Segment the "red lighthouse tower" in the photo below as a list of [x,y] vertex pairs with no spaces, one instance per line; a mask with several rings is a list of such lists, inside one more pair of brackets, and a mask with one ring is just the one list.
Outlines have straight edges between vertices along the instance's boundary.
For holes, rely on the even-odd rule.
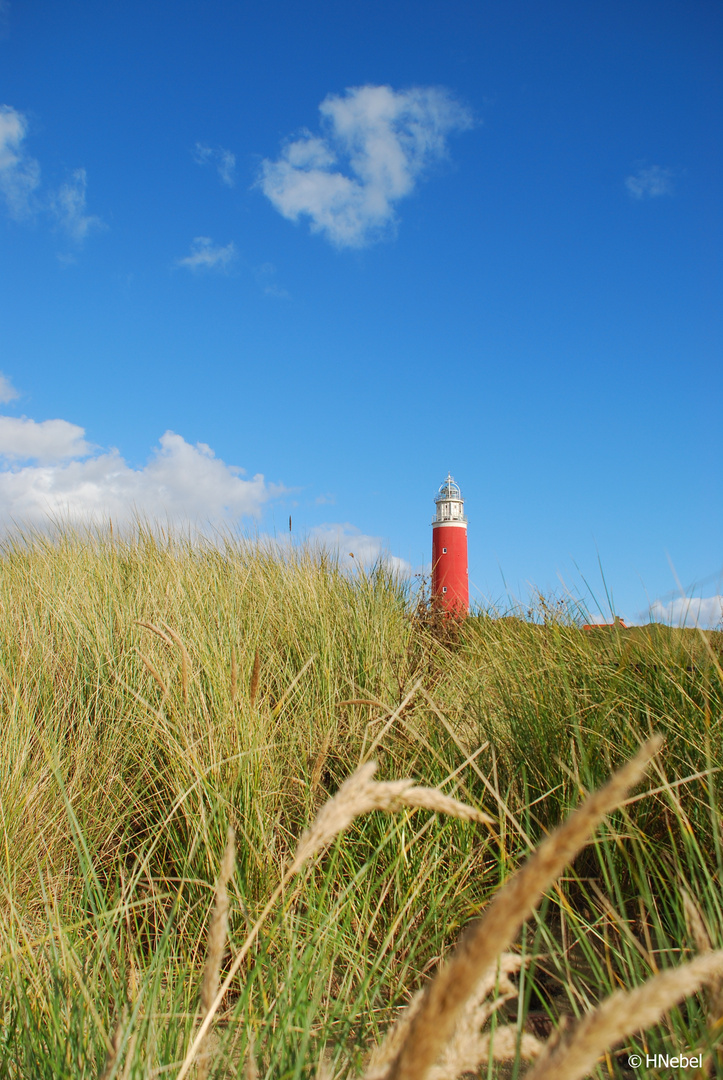
[[467,519],[464,513],[464,504],[459,487],[449,473],[435,498],[436,514],[432,524],[433,531],[432,546],[432,602],[437,608],[458,616],[466,616],[469,605],[468,560],[467,549]]

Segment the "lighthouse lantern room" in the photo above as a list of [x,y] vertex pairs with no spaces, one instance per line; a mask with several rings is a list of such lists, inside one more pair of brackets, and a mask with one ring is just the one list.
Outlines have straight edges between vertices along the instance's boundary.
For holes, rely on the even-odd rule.
[[464,503],[459,486],[449,473],[435,498],[436,512],[432,525],[433,530],[432,549],[432,602],[437,609],[459,616],[466,616],[469,605],[468,557],[467,552],[467,519],[464,513]]

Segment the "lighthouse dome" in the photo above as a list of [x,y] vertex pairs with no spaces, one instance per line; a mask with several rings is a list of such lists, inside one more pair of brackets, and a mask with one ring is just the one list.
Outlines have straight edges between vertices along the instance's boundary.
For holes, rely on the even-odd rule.
[[438,493],[435,498],[436,510],[435,522],[453,522],[466,523],[466,518],[464,514],[464,503],[459,485],[455,481],[449,472],[447,478],[440,487]]
[[453,500],[462,501],[461,490],[459,486],[454,480],[449,472],[447,477],[439,489],[438,494],[435,499],[435,503],[452,499]]

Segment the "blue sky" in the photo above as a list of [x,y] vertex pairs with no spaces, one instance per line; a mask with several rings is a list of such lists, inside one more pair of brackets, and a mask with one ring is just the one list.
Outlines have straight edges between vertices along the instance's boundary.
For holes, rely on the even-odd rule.
[[462,486],[469,518],[470,576],[475,599],[592,586],[591,610],[607,612],[600,565],[616,611],[629,618],[679,616],[676,578],[703,602],[701,620],[719,621],[723,588],[721,249],[723,10],[714,2],[402,2],[366,3],[207,0],[101,5],[84,0],[0,3],[0,471],[0,522],[41,521],[48,510],[75,516],[140,512],[284,535],[292,513],[294,536],[324,539],[367,559],[382,550],[416,569],[430,560],[433,495],[449,469]]

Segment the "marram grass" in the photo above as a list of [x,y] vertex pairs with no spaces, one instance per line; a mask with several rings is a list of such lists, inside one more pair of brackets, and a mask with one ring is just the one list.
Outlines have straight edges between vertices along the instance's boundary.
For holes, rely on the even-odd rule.
[[[0,1076],[137,1078],[190,1076],[288,1078],[502,1076],[629,1076],[628,1058],[659,1053],[701,1053],[708,1076],[720,1068],[722,927],[720,797],[722,689],[720,637],[657,627],[584,633],[563,613],[541,606],[538,621],[476,614],[456,631],[444,633],[417,616],[407,583],[380,567],[347,575],[328,555],[305,548],[285,552],[232,541],[205,547],[143,530],[130,539],[68,533],[7,542],[0,558]],[[590,818],[586,846],[559,847],[545,874],[530,877],[596,795],[657,731],[664,741],[641,782]],[[477,958],[463,979],[453,973],[470,948]]]

